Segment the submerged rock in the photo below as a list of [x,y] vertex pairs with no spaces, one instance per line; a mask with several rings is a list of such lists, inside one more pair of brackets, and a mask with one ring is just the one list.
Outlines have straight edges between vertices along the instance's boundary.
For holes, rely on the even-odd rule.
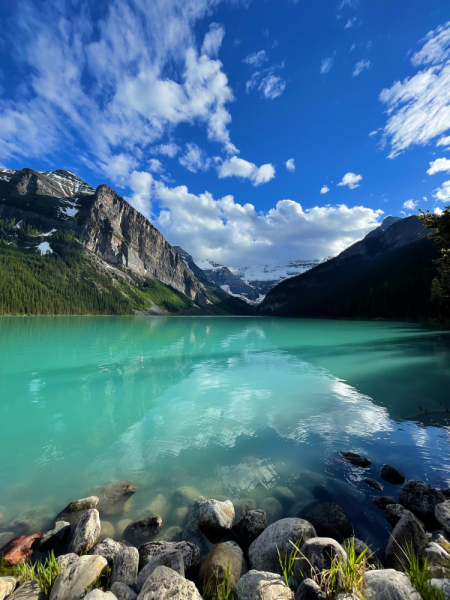
[[236,521],[242,519],[247,512],[252,510],[256,510],[257,506],[256,501],[250,498],[241,498],[243,499],[233,500],[233,504],[235,509],[235,517]]
[[114,515],[122,512],[127,501],[137,490],[137,486],[129,481],[119,481],[99,488],[95,490],[99,498],[97,508],[101,514],[108,515]]
[[51,526],[53,514],[54,514],[48,506],[40,506],[24,512],[9,523],[8,528],[15,533],[16,536],[23,535],[31,535],[38,532],[47,531]]
[[286,585],[282,577],[274,573],[254,570],[251,570],[241,578],[237,586],[237,594],[238,600],[294,600],[294,594]]
[[382,484],[376,480],[372,478],[364,478],[363,481],[365,483],[369,486],[380,491],[384,489]]
[[146,581],[139,595],[139,600],[165,600],[170,598],[172,600],[203,600],[194,583],[182,577],[177,573],[168,567],[158,566]]
[[371,461],[370,461],[365,457],[359,454],[352,452],[341,452],[342,457],[348,462],[356,466],[365,468],[371,465]]
[[321,504],[312,510],[307,514],[306,518],[314,527],[319,537],[329,537],[341,543],[345,539],[354,535],[354,529],[349,517],[341,507],[333,503],[326,502]]
[[280,501],[273,497],[270,497],[263,500],[260,505],[260,509],[265,512],[268,524],[271,524],[281,519],[283,515],[283,507]]
[[188,486],[183,486],[176,489],[173,495],[174,499],[174,502],[184,506],[189,506],[193,504],[197,500],[202,498],[202,494],[195,488]]
[[233,503],[228,500],[224,502],[212,499],[200,504],[198,515],[198,523],[200,531],[213,543],[220,541],[231,528],[233,524],[235,515]]
[[382,468],[380,474],[381,478],[391,484],[396,485],[402,484],[406,481],[406,477],[399,471],[394,467],[390,465],[385,464]]
[[72,540],[71,539],[69,550],[74,553],[79,554],[83,552],[87,552],[96,545],[99,538],[101,530],[99,512],[95,509],[91,509],[84,512],[75,530]]
[[78,525],[79,522],[84,512],[88,510],[95,509],[99,501],[98,496],[90,496],[90,497],[79,499],[71,502],[57,515],[53,521],[54,524],[59,521],[69,522],[72,527]]
[[162,525],[162,519],[158,516],[153,516],[133,522],[127,526],[123,533],[123,539],[132,545],[137,547],[150,541],[161,531]]

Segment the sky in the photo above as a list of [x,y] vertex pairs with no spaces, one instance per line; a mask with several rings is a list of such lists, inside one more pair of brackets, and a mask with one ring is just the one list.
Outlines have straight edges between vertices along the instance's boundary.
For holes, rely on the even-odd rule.
[[0,0],[0,166],[13,169],[70,170],[95,187],[105,182],[144,214],[173,245],[180,245],[198,260],[211,259],[231,267],[330,257],[361,238],[387,215],[406,216],[422,210],[439,211],[450,202],[450,2],[444,0],[191,0]]

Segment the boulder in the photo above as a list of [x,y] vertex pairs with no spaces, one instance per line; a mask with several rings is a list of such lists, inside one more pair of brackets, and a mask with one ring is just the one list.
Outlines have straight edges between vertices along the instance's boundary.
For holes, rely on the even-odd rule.
[[428,484],[420,481],[410,480],[404,484],[400,490],[399,497],[400,503],[409,510],[421,520],[427,528],[438,529],[437,522],[435,516],[435,507],[446,500],[443,494]]
[[200,499],[194,502],[194,504],[190,507],[185,526],[183,530],[182,537],[183,541],[188,541],[197,545],[200,549],[202,558],[205,558],[209,551],[212,549],[213,545],[199,529],[199,512],[201,507],[206,500],[206,499]]
[[99,538],[101,530],[99,512],[95,509],[89,509],[83,513],[81,518],[76,528],[72,539],[69,546],[69,551],[78,554],[83,552],[87,552],[96,545]]
[[78,600],[84,597],[87,593],[88,589],[97,579],[103,570],[107,565],[106,559],[100,556],[90,556],[86,555],[78,558],[78,560],[62,571],[57,577],[51,590],[49,600]]
[[129,481],[119,481],[96,489],[96,493],[99,497],[99,501],[97,507],[98,511],[103,515],[116,515],[124,510],[124,506],[127,501],[137,490],[136,485]]
[[251,570],[240,579],[237,586],[237,596],[238,600],[294,600],[294,594],[286,585],[283,578],[279,575],[269,572]]
[[162,519],[158,516],[153,516],[130,523],[123,532],[123,539],[130,544],[137,547],[150,541],[161,531],[162,525]]
[[14,590],[16,586],[16,580],[12,577],[0,577],[0,600],[5,600]]
[[105,592],[100,589],[96,588],[88,593],[85,597],[84,600],[116,600],[116,598],[113,593],[109,591]]
[[69,553],[60,556],[56,558],[56,561],[60,564],[61,568],[60,571],[62,572],[63,570],[77,562],[79,558],[79,556],[74,553]]
[[190,578],[195,576],[197,574],[200,563],[201,556],[200,549],[197,545],[186,541],[180,542],[152,542],[144,544],[139,548],[139,553],[140,559],[139,566],[139,570],[143,568],[152,558],[168,551],[174,550],[180,552],[183,558],[184,566],[186,573],[186,577]]
[[269,497],[264,499],[260,504],[260,509],[265,512],[268,524],[271,524],[283,517],[283,507],[281,503],[277,499],[273,497]]
[[380,474],[381,478],[389,483],[394,485],[398,485],[402,484],[406,481],[406,477],[399,471],[394,467],[390,465],[386,464],[382,467]]
[[45,600],[45,596],[36,580],[32,580],[21,584],[8,598],[8,600]]
[[233,500],[233,504],[235,509],[235,517],[236,521],[240,520],[247,512],[252,510],[256,510],[257,506],[256,501],[250,498],[241,498],[243,499]]
[[377,490],[383,491],[382,490],[384,489],[382,484],[376,480],[372,478],[364,478],[363,481],[365,483],[369,486]]
[[115,582],[111,587],[111,593],[119,600],[136,600],[138,595],[134,590],[125,584],[119,582]]
[[421,600],[421,597],[412,585],[410,579],[406,574],[390,569],[376,570],[367,572],[363,584],[363,593],[365,600]]
[[60,521],[69,522],[72,527],[77,526],[84,512],[88,510],[95,509],[99,501],[98,496],[91,496],[86,498],[81,499],[70,502],[53,520],[53,525]]
[[394,528],[401,518],[406,515],[415,518],[422,527],[423,523],[410,511],[400,504],[391,504],[385,507],[385,515],[387,520],[390,525]]
[[107,560],[110,567],[112,567],[119,553],[122,549],[123,545],[120,543],[108,538],[102,541],[92,548],[89,552],[90,555],[94,555],[103,556]]
[[385,510],[387,506],[392,505],[396,505],[400,506],[402,505],[398,505],[398,501],[395,497],[391,496],[376,496],[373,500],[373,504],[379,508],[383,510]]
[[138,572],[139,558],[139,553],[136,547],[123,547],[114,562],[114,565],[111,578],[111,583],[120,582],[130,586],[134,585],[136,582]]
[[142,518],[159,515],[164,521],[169,516],[170,504],[167,499],[163,494],[157,494],[149,505],[142,511]]
[[213,543],[221,540],[229,531],[233,525],[235,513],[233,503],[228,500],[224,502],[212,499],[200,504],[198,515],[198,523],[200,531]]
[[344,560],[348,557],[343,547],[332,538],[315,537],[310,539],[303,544],[294,567],[294,576],[299,580],[306,578],[313,578],[315,574],[319,574],[321,571],[330,569],[333,559],[337,556]]
[[64,521],[58,521],[52,529],[43,535],[40,542],[39,551],[44,552],[49,551],[55,548],[59,548],[64,546],[69,538],[71,531],[71,526],[68,522]]
[[407,559],[402,551],[408,547],[412,548],[414,552],[417,556],[421,556],[428,543],[428,539],[424,530],[415,518],[405,515],[398,522],[389,538],[383,554],[382,562],[387,569],[394,569],[398,571],[404,571],[407,565]]
[[296,518],[287,518],[276,522],[266,528],[254,542],[249,547],[248,553],[251,569],[259,571],[267,571],[280,574],[282,573],[279,560],[277,548],[280,552],[290,552],[293,548],[292,544],[304,543],[311,538],[317,537],[314,527],[308,522],[302,519]]
[[185,574],[184,561],[181,552],[177,550],[169,550],[158,555],[151,559],[143,568],[139,573],[136,581],[135,588],[138,592],[140,592],[147,579],[157,567],[162,566],[168,567],[176,572],[184,578]]
[[271,496],[279,501],[283,506],[287,508],[296,502],[296,497],[293,491],[288,488],[284,486],[278,486],[271,490]]
[[443,527],[446,532],[450,533],[450,500],[445,500],[444,502],[440,503],[435,506],[435,517],[439,524]]
[[202,494],[195,488],[188,486],[183,486],[176,489],[173,495],[174,502],[180,505],[186,506],[190,506],[196,501],[202,498]]
[[250,510],[233,526],[232,530],[235,535],[240,546],[245,550],[247,550],[251,544],[267,527],[267,521],[265,512],[262,510]]
[[442,592],[445,599],[446,600],[450,600],[450,579],[439,579],[435,578],[437,579],[431,579],[430,581],[430,585],[434,588]]
[[353,536],[354,532],[353,526],[348,516],[341,507],[334,503],[326,502],[317,506],[307,514],[306,519],[312,524],[316,531],[318,537],[329,537],[341,543],[347,538]]
[[298,589],[296,593],[295,600],[326,600],[326,596],[320,587],[314,580],[310,579],[305,579],[301,584]]
[[348,462],[356,466],[365,468],[371,465],[371,461],[370,461],[365,457],[359,454],[352,452],[341,452],[341,456]]
[[24,535],[17,537],[12,540],[1,549],[0,555],[7,564],[11,566],[21,563],[28,562],[35,549],[39,546],[40,540],[43,536],[42,532],[37,534],[29,535]]
[[450,554],[443,548],[438,544],[434,542],[430,542],[424,550],[422,555],[423,559],[427,559],[429,566],[440,566],[448,568],[450,567]]
[[235,542],[227,542],[216,545],[209,553],[201,566],[199,581],[200,581],[201,589],[205,589],[209,581],[216,583],[223,583],[225,572],[229,567],[229,582],[231,591],[233,595],[236,591],[237,585],[240,579],[248,571],[247,564],[242,550]]
[[158,566],[153,572],[146,581],[138,597],[141,600],[202,600],[201,596],[193,582],[186,579],[168,567]]

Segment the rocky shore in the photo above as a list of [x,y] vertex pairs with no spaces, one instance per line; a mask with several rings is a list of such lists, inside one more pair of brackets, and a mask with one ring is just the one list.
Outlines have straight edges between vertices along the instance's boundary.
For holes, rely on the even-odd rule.
[[[378,478],[365,477],[362,481],[374,490],[383,490],[380,479],[398,488],[398,496],[375,495],[373,502],[379,508],[380,522],[385,519],[392,528],[383,549],[371,548],[369,540],[358,539],[351,517],[333,500],[313,503],[305,513],[296,509],[294,492],[286,487],[278,487],[259,509],[251,499],[234,501],[224,497],[205,498],[195,488],[183,487],[175,490],[171,516],[161,498],[155,497],[145,513],[138,520],[122,519],[111,524],[137,491],[137,486],[129,481],[115,482],[96,490],[94,495],[71,502],[56,515],[43,515],[36,509],[0,525],[0,600],[163,600],[236,599],[241,600],[350,600],[354,598],[369,600],[450,600],[450,489],[437,490],[425,482],[407,479],[395,466],[383,465]],[[369,458],[345,451],[340,458],[363,471],[371,465]],[[162,529],[165,519],[181,524]],[[290,506],[287,518],[281,518],[285,506]]]

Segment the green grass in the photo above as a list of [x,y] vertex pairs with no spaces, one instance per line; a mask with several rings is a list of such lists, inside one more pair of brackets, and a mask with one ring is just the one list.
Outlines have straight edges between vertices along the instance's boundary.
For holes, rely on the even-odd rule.
[[88,588],[88,592],[96,589],[100,589],[106,591],[110,589],[111,585],[112,569],[108,567],[106,570],[101,573],[93,584]]
[[202,597],[206,600],[229,600],[232,592],[230,578],[230,564],[229,562],[222,578],[220,580],[216,575],[212,575],[204,587]]
[[406,572],[410,579],[412,584],[419,593],[423,600],[444,600],[444,596],[443,592],[431,586],[429,581],[428,572],[428,559],[421,560],[417,557],[411,544],[407,544],[405,548],[400,548],[406,559]]
[[291,587],[290,586],[290,579],[293,574],[294,569],[297,557],[300,550],[299,547],[301,543],[300,539],[296,544],[292,544],[292,548],[290,552],[285,552],[281,553],[277,545],[277,551],[279,562],[287,588]]
[[60,564],[55,559],[53,552],[51,552],[44,563],[38,562],[33,564],[27,563],[22,563],[11,566],[7,565],[3,558],[0,561],[0,577],[4,577],[9,576],[17,578],[22,578],[24,582],[29,581],[36,580],[40,588],[47,598],[50,594],[51,589],[56,578],[60,572],[61,568]]

